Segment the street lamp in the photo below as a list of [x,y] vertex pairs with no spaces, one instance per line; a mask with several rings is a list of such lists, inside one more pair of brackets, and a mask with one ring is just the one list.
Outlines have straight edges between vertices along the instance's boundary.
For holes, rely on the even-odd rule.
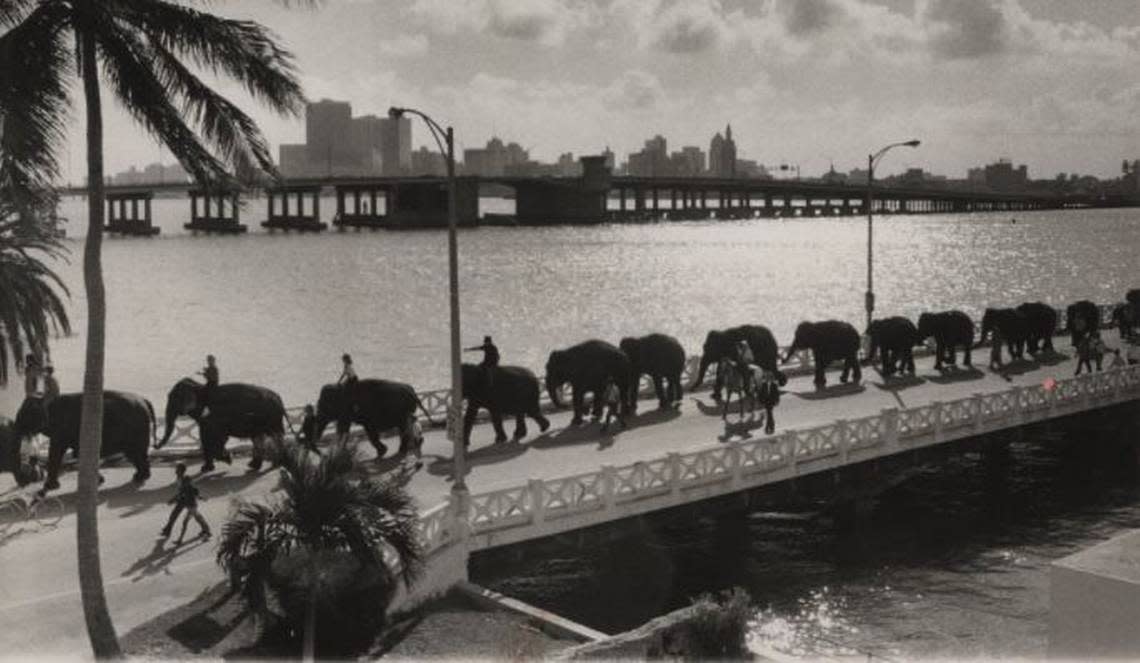
[[447,415],[447,434],[453,445],[454,481],[452,487],[453,492],[466,491],[465,479],[466,469],[465,450],[461,422],[463,400],[458,282],[456,185],[453,130],[451,126],[445,129],[425,113],[411,108],[391,107],[387,113],[393,121],[407,114],[417,115],[425,122],[447,164],[448,196],[448,256],[450,317],[451,397]]
[[901,146],[916,147],[920,145],[920,141],[915,139],[908,141],[895,143],[885,146],[873,155],[868,155],[868,178],[866,199],[867,215],[867,290],[865,294],[865,300],[867,328],[871,325],[874,307],[873,280],[873,192],[874,169],[879,160],[892,148]]

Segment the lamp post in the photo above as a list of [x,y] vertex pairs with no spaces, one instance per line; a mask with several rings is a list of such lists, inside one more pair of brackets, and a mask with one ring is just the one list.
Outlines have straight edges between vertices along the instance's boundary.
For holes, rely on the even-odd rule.
[[420,117],[428,127],[440,151],[446,157],[448,189],[448,260],[449,282],[451,395],[447,416],[447,434],[453,445],[454,480],[452,487],[452,492],[465,492],[466,459],[461,420],[461,413],[463,401],[458,280],[456,188],[453,128],[449,126],[445,129],[423,112],[411,108],[391,107],[388,113],[390,118],[397,119],[408,113]]
[[915,139],[908,141],[895,143],[885,146],[873,155],[868,155],[868,178],[866,199],[867,215],[867,290],[865,294],[866,322],[867,329],[871,325],[874,308],[873,276],[873,191],[874,169],[879,160],[892,148],[901,146],[916,147],[920,145],[920,141]]

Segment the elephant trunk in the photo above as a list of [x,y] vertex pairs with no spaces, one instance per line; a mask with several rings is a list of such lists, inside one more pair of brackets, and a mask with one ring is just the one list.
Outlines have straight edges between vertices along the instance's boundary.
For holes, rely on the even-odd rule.
[[563,407],[559,394],[561,383],[549,376],[549,374],[546,378],[546,388],[550,399],[553,405],[558,408]]
[[699,388],[702,384],[711,360],[710,356],[705,352],[701,357],[695,383],[693,384],[693,388]]
[[155,444],[155,448],[158,449],[166,445],[169,441],[173,433],[175,425],[175,421],[178,413],[172,412],[168,409],[165,419],[165,430],[163,438]]

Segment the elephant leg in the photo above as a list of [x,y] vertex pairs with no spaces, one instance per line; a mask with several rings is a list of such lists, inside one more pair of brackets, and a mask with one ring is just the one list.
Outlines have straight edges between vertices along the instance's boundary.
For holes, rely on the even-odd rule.
[[912,377],[916,372],[916,368],[912,349],[907,349],[904,353],[904,368]]
[[719,365],[714,365],[715,378],[712,396],[714,401],[720,401],[724,378],[719,369]]
[[936,340],[935,356],[936,358],[934,366],[934,370],[941,370],[943,363],[944,351],[944,347],[942,343]]
[[58,489],[60,485],[58,480],[58,476],[65,450],[62,444],[56,444],[49,440],[49,447],[47,467],[47,476],[42,487],[44,491]]
[[1042,352],[1053,353],[1054,351],[1053,339],[1051,334],[1046,334],[1043,339]]
[[947,350],[948,354],[947,361],[950,366],[957,366],[957,349],[956,345],[952,344],[947,344]]
[[826,384],[825,370],[826,366],[821,355],[817,352],[813,352],[814,368],[814,378],[813,382],[816,388],[819,389],[823,388]]
[[135,468],[135,472],[132,478],[132,482],[139,483],[145,482],[151,475],[149,460],[147,454],[147,445],[149,441],[149,435],[142,438],[142,446],[141,451],[137,450],[127,455],[129,460]]
[[259,434],[251,438],[252,450],[251,459],[248,464],[248,468],[253,471],[259,471],[264,461],[264,436]]
[[549,429],[550,424],[549,420],[542,414],[540,407],[536,405],[528,414],[539,426],[540,432],[544,432]]
[[478,406],[473,403],[469,403],[463,421],[463,436],[465,448],[470,445],[470,434],[479,410]]
[[492,423],[496,434],[495,441],[496,444],[504,442],[508,439],[507,438],[502,422],[502,415],[497,407],[491,407],[490,411]]
[[203,463],[200,470],[203,474],[215,470],[214,458],[216,451],[213,441],[203,437],[201,441],[201,446],[203,458]]
[[972,367],[972,362],[971,355],[972,349],[970,343],[965,343],[963,350],[963,362],[964,366],[968,367]]
[[768,404],[765,408],[765,415],[766,419],[765,426],[765,433],[770,435],[774,433],[775,429],[774,412],[774,407]]
[[852,353],[847,360],[847,365],[851,368],[852,374],[852,382],[857,385],[861,382],[862,375],[857,353]]
[[[379,429],[373,425],[369,424],[364,427],[368,439],[376,452],[377,460],[383,459],[386,455],[388,450],[385,444],[381,442]],[[403,435],[401,437],[401,451],[404,451]]]
[[660,374],[656,374],[652,376],[652,378],[654,384],[655,394],[659,403],[659,409],[663,409],[667,408],[669,403],[667,393],[665,387],[665,382],[664,377]]
[[840,375],[840,382],[845,385],[848,382],[850,374],[850,363],[845,357],[842,361],[842,367]]
[[680,403],[683,399],[683,388],[681,376],[679,372],[670,377],[670,384],[672,392],[671,402],[675,403]]
[[727,420],[727,413],[729,405],[731,398],[732,392],[726,389],[724,397],[721,401],[722,407],[722,420]]
[[525,414],[520,413],[516,415],[516,426],[514,434],[514,440],[517,441],[526,437],[528,433]]
[[572,404],[574,413],[571,421],[571,425],[581,425],[583,422],[583,415],[584,409],[583,405],[584,395],[584,390],[572,383],[571,387],[572,393]]
[[891,360],[891,353],[889,349],[884,346],[881,350],[881,363],[882,369],[881,371],[884,378],[889,377],[893,372],[893,363]]

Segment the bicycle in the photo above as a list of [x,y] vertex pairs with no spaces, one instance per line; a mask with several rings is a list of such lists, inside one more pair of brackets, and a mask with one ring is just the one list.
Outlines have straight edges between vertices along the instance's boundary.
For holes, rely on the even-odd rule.
[[0,531],[5,531],[18,522],[24,522],[35,521],[39,527],[54,527],[62,520],[64,513],[64,506],[61,500],[57,497],[25,492],[4,500],[0,504]]

